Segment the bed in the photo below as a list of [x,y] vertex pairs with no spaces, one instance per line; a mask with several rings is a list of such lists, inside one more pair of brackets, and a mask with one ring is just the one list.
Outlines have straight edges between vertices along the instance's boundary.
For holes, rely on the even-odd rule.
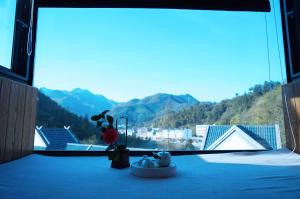
[[[300,198],[300,155],[293,153],[286,149],[264,152],[246,152],[219,154],[173,156],[173,160],[177,165],[177,175],[171,178],[159,179],[145,179],[136,177],[130,174],[130,169],[119,170],[110,168],[110,163],[106,157],[61,157],[45,156],[34,154],[8,163],[0,164],[0,199],[13,198],[19,199],[26,198],[32,199],[37,198],[49,199],[52,198],[97,198],[102,199],[123,198],[138,199],[157,198],[182,198],[186,199],[191,198],[268,198],[272,199],[277,198]],[[131,162],[138,160],[138,157],[132,157]]]

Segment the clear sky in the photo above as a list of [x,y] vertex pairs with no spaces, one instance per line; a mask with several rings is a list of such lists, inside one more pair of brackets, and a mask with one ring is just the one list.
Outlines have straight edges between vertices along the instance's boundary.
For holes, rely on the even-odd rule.
[[[265,13],[255,12],[194,11],[188,10],[122,9],[44,9],[39,10],[34,84],[38,87],[46,87],[51,89],[70,90],[77,88],[83,88],[117,101],[126,101],[133,98],[141,98],[157,93],[190,94],[201,101],[211,100],[216,101],[233,97],[237,93],[242,94],[255,84],[262,83],[269,79],[267,55]],[[278,55],[273,11],[267,14],[271,68],[271,80],[281,81],[280,69]],[[276,4],[275,8],[279,30],[280,52],[283,58],[283,49],[279,5]]]

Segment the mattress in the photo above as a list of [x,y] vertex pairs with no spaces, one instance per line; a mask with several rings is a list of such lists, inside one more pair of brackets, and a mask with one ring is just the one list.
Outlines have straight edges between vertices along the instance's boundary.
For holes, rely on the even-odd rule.
[[[218,154],[173,156],[173,161],[177,166],[177,175],[171,178],[157,179],[146,179],[133,176],[130,172],[130,168],[120,170],[110,168],[110,163],[106,157],[54,157],[38,155],[34,154],[8,163],[0,164],[0,199],[10,198],[23,199],[52,199],[69,198],[108,199],[120,198],[141,199],[170,198],[174,199],[221,198],[268,198],[272,199],[281,198],[300,198],[300,156],[285,149],[281,150],[264,152],[247,152]],[[139,157],[131,157],[131,162],[139,160]]]

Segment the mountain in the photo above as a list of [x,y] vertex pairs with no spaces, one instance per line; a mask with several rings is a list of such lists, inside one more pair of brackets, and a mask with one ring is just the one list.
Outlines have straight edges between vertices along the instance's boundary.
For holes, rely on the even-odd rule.
[[89,118],[92,114],[93,115],[108,109],[109,110],[113,108],[117,103],[116,101],[110,100],[103,96],[94,94],[88,90],[77,88],[71,91],[54,90],[45,88],[41,88],[40,91],[41,92],[49,97],[56,102],[61,106],[66,109],[78,115],[79,116],[83,116],[87,115]]
[[185,108],[189,107],[198,103],[199,102],[195,98],[188,94],[182,95],[176,95],[160,93],[154,95],[146,97],[142,99],[134,99],[129,101],[125,103],[120,103],[115,106],[112,110],[112,115],[117,116],[127,116],[132,125],[142,125],[146,122],[153,120],[155,118],[171,112],[177,112]]
[[71,91],[54,90],[45,88],[41,88],[40,91],[49,97],[56,102],[61,106],[69,111],[78,115],[83,116],[87,115],[89,117],[92,115],[99,113],[105,110],[111,110],[111,114],[116,117],[121,116],[127,116],[129,120],[131,125],[141,125],[146,122],[150,121],[157,117],[165,114],[171,112],[177,112],[182,109],[189,107],[198,103],[199,102],[195,98],[188,94],[182,95],[174,95],[170,94],[160,93],[140,99],[133,99],[127,102],[122,103],[118,103],[103,96],[94,94],[88,90],[77,88]]

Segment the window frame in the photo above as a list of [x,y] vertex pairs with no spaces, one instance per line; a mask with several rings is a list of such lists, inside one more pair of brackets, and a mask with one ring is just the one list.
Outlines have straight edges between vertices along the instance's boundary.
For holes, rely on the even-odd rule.
[[[13,43],[11,60],[11,64],[10,69],[0,65],[0,77],[2,77],[14,80],[31,86],[33,78],[33,61],[34,57],[32,54],[29,56],[26,48],[28,44],[28,33],[30,25],[31,14],[33,2],[35,0],[16,0],[16,9],[14,27]],[[31,42],[31,47],[35,47],[33,42]]]
[[[299,24],[300,22],[300,14],[296,15],[297,12],[300,8],[297,10],[296,3],[294,3],[298,0],[280,0],[281,14],[282,28],[284,44],[285,57],[286,67],[287,81],[288,83],[294,81],[292,80],[300,79],[300,71],[296,72],[296,65],[300,65],[300,60],[299,56],[297,56],[297,49],[298,51],[298,55],[300,54],[300,48],[299,41],[296,40],[297,36],[295,35],[291,35],[293,31],[292,29],[297,27],[295,26],[297,26],[294,21],[294,23],[290,23],[289,19],[293,17],[297,24]],[[293,39],[293,44],[291,44],[291,39]],[[299,31],[299,26],[298,29]],[[290,37],[292,36],[293,38]]]
[[[204,0],[200,1],[190,0],[105,0],[36,0],[34,10],[33,40],[33,58],[35,53],[36,32],[37,28],[38,12],[39,8],[146,8],[184,9],[207,10],[217,10],[240,11],[248,11],[269,12],[271,11],[269,0]],[[52,151],[34,150],[34,154],[38,154],[54,156],[99,156],[108,155],[108,151]],[[206,154],[237,152],[243,151],[244,152],[249,152],[266,151],[264,150],[225,150],[227,151],[213,150],[209,151],[205,150],[197,150],[193,151],[170,151],[172,155],[183,155]],[[130,151],[130,156],[139,156],[145,154],[152,155],[152,151]],[[30,62],[32,68],[33,68],[34,61]]]
[[[110,155],[108,151],[61,151],[33,150],[34,155],[35,154],[51,156],[106,156]],[[180,150],[172,151],[167,151],[170,152],[172,156],[184,155],[188,155],[209,154],[229,153],[240,152],[254,152],[271,151],[270,149],[267,149],[263,150],[195,150],[187,151],[189,150],[184,151]],[[157,151],[146,150],[136,151],[129,150],[130,156],[140,156],[145,155],[152,156],[154,151],[155,152],[159,152]]]
[[202,0],[198,1],[192,0],[35,0],[36,4],[40,7],[49,7],[78,8],[149,8],[182,9],[207,10],[217,10],[240,11],[251,11],[270,12],[271,11],[269,0]]
[[[187,0],[120,0],[35,0],[34,13],[33,36],[33,48],[32,55],[34,58],[35,51],[36,33],[37,29],[38,11],[39,8],[144,8],[167,9],[182,9],[205,10],[216,10],[239,11],[267,12],[271,11],[270,3],[269,0],[203,0],[201,1]],[[32,150],[36,154],[55,156],[101,156],[108,155],[108,151],[54,151]],[[206,154],[237,152],[248,152],[267,151],[265,150],[224,150],[226,151],[213,150],[209,151],[205,150],[197,150],[193,151],[170,151],[172,155],[183,155]],[[130,151],[130,156],[152,155],[152,151]],[[30,62],[30,67],[33,72],[34,63],[32,58]]]

